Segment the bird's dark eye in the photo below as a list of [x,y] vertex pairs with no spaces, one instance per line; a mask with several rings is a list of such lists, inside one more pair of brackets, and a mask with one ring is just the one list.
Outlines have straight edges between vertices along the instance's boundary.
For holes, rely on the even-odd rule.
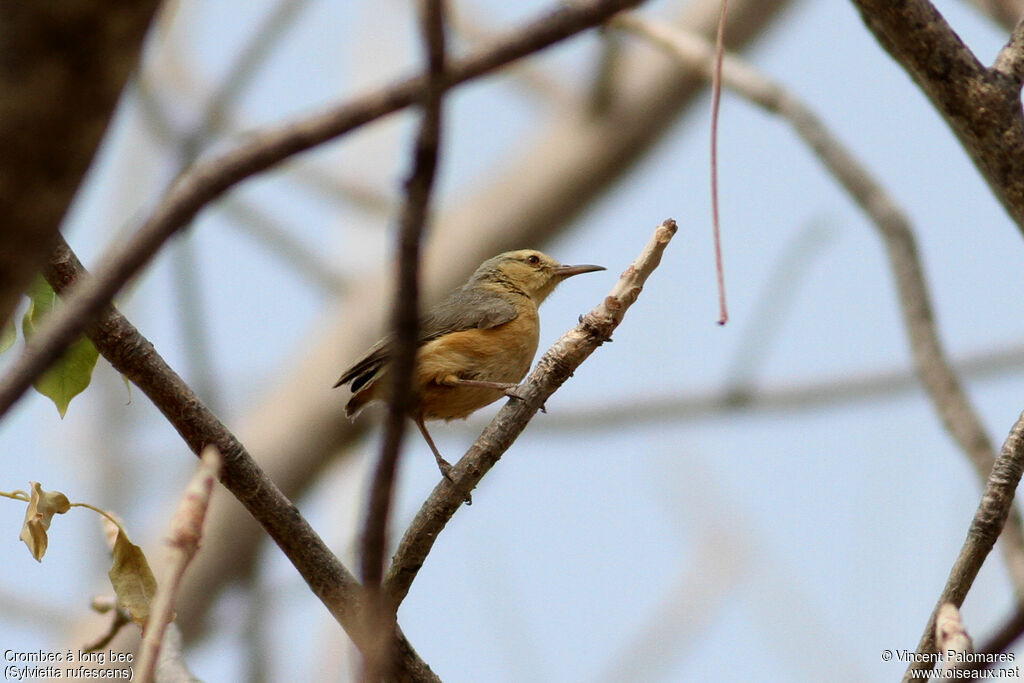
[[536,265],[540,263],[540,260],[538,256],[534,254],[532,254],[527,257],[527,262],[531,265]]

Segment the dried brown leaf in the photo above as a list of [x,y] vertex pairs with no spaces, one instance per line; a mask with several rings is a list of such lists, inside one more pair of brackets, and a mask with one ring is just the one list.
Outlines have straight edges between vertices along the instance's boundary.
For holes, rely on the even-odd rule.
[[118,534],[113,548],[114,562],[108,573],[109,578],[118,598],[118,603],[131,617],[138,624],[144,628],[148,618],[152,599],[156,592],[157,584],[152,571],[141,548],[130,541],[122,529]]
[[42,490],[39,482],[30,482],[31,488],[30,499],[20,537],[27,545],[34,558],[41,562],[48,546],[48,539],[47,532],[54,514],[62,514],[70,510],[70,503],[68,499],[63,493],[56,491],[51,492]]

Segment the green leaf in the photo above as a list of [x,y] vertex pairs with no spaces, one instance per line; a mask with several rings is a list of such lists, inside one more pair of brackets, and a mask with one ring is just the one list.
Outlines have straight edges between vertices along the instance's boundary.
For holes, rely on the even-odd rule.
[[[71,399],[87,388],[99,354],[92,342],[83,337],[71,345],[62,357],[55,362],[34,384],[36,390],[54,402],[62,418],[64,417]],[[42,319],[52,311],[58,301],[54,291],[41,276],[37,276],[28,291],[30,306],[23,319],[23,334],[28,340],[38,327]]]
[[16,325],[12,316],[0,329],[0,353],[2,353],[9,349],[14,343],[17,336]]
[[58,296],[41,275],[37,275],[33,280],[26,294],[31,302],[23,318],[22,326],[25,337],[30,337],[44,317],[52,311],[56,304]]

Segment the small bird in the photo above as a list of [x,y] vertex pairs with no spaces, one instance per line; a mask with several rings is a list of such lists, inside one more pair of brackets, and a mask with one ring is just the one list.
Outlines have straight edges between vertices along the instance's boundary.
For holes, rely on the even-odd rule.
[[[465,284],[455,290],[421,317],[416,362],[413,378],[414,407],[410,415],[429,445],[442,474],[449,479],[450,464],[441,456],[425,425],[425,421],[462,419],[506,395],[524,378],[532,363],[539,341],[538,307],[560,282],[576,274],[605,270],[602,266],[588,265],[567,266],[536,250],[518,250],[502,253],[482,263]],[[354,418],[365,405],[375,400],[386,400],[390,390],[389,371],[394,339],[390,334],[373,345],[360,360],[342,374],[335,387],[351,383],[352,395],[345,407],[347,417]]]

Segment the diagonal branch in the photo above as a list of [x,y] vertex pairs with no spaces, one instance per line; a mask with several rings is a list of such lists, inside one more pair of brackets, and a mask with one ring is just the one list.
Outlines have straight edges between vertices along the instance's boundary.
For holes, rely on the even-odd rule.
[[[150,218],[133,236],[107,254],[86,286],[68,294],[67,304],[60,312],[50,316],[48,324],[35,335],[9,373],[0,382],[0,415],[4,415],[36,378],[78,337],[127,281],[149,262],[166,240],[189,223],[201,209],[240,181],[270,168],[285,159],[415,103],[423,94],[426,84],[425,76],[416,76],[378,90],[308,118],[254,134],[250,143],[209,161],[198,164],[180,176]],[[491,72],[511,62],[544,49],[564,39],[599,24],[617,12],[640,4],[643,0],[592,0],[574,4],[548,13],[472,55],[453,62],[445,72],[443,84],[446,89]]]
[[[883,240],[897,287],[901,312],[917,374],[944,426],[972,463],[980,481],[986,482],[996,458],[995,449],[948,359],[940,338],[911,223],[894,199],[847,148],[833,135],[813,111],[780,84],[773,81],[736,57],[728,55],[723,66],[723,84],[764,109],[782,116],[818,157],[833,176],[869,217]],[[640,34],[710,75],[713,66],[714,47],[705,39],[630,14],[617,17],[614,24]],[[1011,579],[1019,596],[1024,594],[1024,525],[1015,509],[1010,516],[1004,537],[1004,549]]]
[[200,463],[181,496],[170,522],[167,543],[170,549],[170,560],[165,564],[157,591],[152,600],[151,613],[148,619],[139,652],[138,670],[140,674],[140,682],[151,682],[155,680],[164,635],[174,618],[174,604],[180,589],[185,571],[199,549],[204,519],[221,470],[221,455],[215,446],[206,447],[200,457]]
[[[108,305],[88,331],[88,336],[111,365],[142,390],[178,432],[193,452],[198,456],[207,445],[215,445],[224,457],[220,482],[230,490],[275,541],[299,572],[315,594],[361,649],[367,645],[360,623],[360,584],[330,550],[297,509],[266,475],[233,434],[211,413],[178,375],[166,363],[151,344],[115,307]],[[59,295],[89,276],[69,246],[59,237],[59,243],[44,272],[45,277]],[[404,658],[402,665],[408,671],[423,672],[422,680],[430,680],[432,673],[398,631],[394,650]]]
[[[1024,471],[1024,413],[1022,413],[1006,438],[987,483],[979,505],[969,527],[966,538],[923,634],[917,648],[917,653],[931,653],[936,651],[935,624],[939,609],[947,602],[959,608],[1006,521],[1013,502],[1015,492]],[[915,679],[920,671],[933,669],[934,662],[926,658],[911,663],[903,677],[905,683]]]
[[[899,291],[901,307],[919,377],[949,432],[969,457],[986,486],[982,502],[963,547],[921,641],[919,652],[933,652],[935,640],[934,629],[936,610],[949,601],[959,608],[980,568],[1004,528],[1004,546],[1011,576],[1018,594],[1024,591],[1024,537],[1020,517],[1013,507],[1013,495],[1024,461],[1017,463],[1012,448],[1006,445],[998,459],[994,457],[993,449],[982,424],[966,396],[940,342],[911,225],[896,203],[809,109],[781,87],[734,58],[729,58],[723,70],[723,83],[763,107],[784,116],[872,220],[884,240]],[[681,34],[664,26],[626,15],[616,18],[615,23],[642,34],[709,72],[712,67],[713,47],[699,37]]]
[[[950,126],[1000,202],[1024,234],[1024,115],[1021,110],[1020,92],[1024,69],[1014,65],[1008,73],[999,68],[987,69],[979,62],[941,15],[927,0],[907,0],[897,3],[881,0],[852,0],[866,24],[879,42],[910,75]],[[1019,51],[1019,28],[1015,30],[1012,45]],[[1002,63],[1020,62],[1019,56],[1013,59],[1000,55]]]
[[581,319],[578,325],[566,333],[547,351],[527,378],[517,389],[517,397],[508,401],[465,455],[451,470],[452,484],[445,479],[433,490],[402,538],[384,584],[384,595],[391,609],[396,610],[408,593],[412,583],[440,533],[470,492],[496,463],[524,429],[539,408],[603,342],[609,340],[627,310],[638,297],[646,280],[660,262],[662,254],[677,229],[675,221],[667,218],[656,230],[653,237],[602,303]]
[[[477,264],[496,253],[526,245],[542,247],[610,189],[671,130],[702,89],[704,83],[689,70],[648,50],[637,50],[623,56],[623,72],[612,110],[599,118],[573,109],[552,111],[499,165],[479,178],[481,185],[437,217],[422,262],[424,297],[434,297],[464,282],[467,275],[456,264]],[[324,386],[324,378],[336,373],[339,360],[360,354],[386,324],[377,308],[359,305],[392,286],[391,273],[363,278],[346,292],[346,300],[331,308],[281,373],[282,380],[255,402],[241,426],[247,444],[285,491],[294,496],[312,484],[326,463],[341,452],[349,457],[353,441],[366,429],[367,421],[348,422],[339,413],[339,404],[309,387]],[[199,634],[200,615],[208,609],[210,596],[253,563],[259,533],[239,520],[246,513],[235,506],[218,506],[215,500],[208,533],[211,538],[230,537],[234,543],[229,551],[211,545],[189,570],[204,591],[187,591],[179,605],[180,614],[189,616],[187,638]],[[791,0],[730,0],[729,47],[736,49],[752,44]],[[698,0],[684,4],[676,20],[704,34],[713,32],[720,0]]]

